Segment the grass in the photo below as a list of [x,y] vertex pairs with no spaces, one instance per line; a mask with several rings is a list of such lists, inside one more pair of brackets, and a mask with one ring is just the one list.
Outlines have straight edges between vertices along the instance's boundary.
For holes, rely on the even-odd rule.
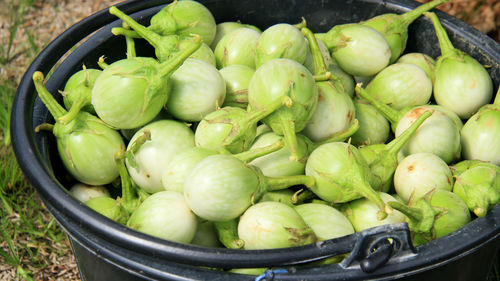
[[[13,44],[16,34],[21,26],[23,25],[26,8],[32,6],[35,2],[35,0],[22,0],[18,2],[10,1],[8,3],[9,10],[14,12],[8,14],[10,15],[9,22],[9,39],[7,45],[8,46],[0,45],[0,66],[7,63],[20,54],[23,50],[13,50]],[[34,42],[32,33],[27,33],[29,38],[29,43],[31,47],[23,51],[29,51],[32,57],[37,54],[39,50]]]
[[2,141],[0,148],[0,161],[1,165],[0,174],[0,236],[3,241],[0,245],[0,263],[6,264],[15,271],[16,279],[33,280],[33,275],[52,264],[52,254],[60,255],[71,254],[66,235],[46,210],[34,189],[25,179],[17,163],[10,144],[9,135],[9,125],[10,107],[15,92],[12,84],[7,81],[1,81],[0,88],[1,95],[0,118],[0,137]]
[[[25,179],[18,165],[11,147],[10,130],[10,119],[11,107],[17,86],[15,82],[0,76],[0,243],[0,279],[5,280],[11,279],[20,280],[39,280],[42,272],[47,270],[53,264],[54,256],[71,255],[67,237],[61,228],[57,225],[36,194],[35,190]],[[25,29],[28,41],[18,49],[14,49],[14,39],[17,33],[22,26],[25,13],[27,8],[34,4],[34,0],[23,0],[14,5],[12,0],[8,5],[11,11],[10,18],[8,44],[0,46],[0,67],[10,62],[23,52],[31,60],[39,53],[39,48],[36,44],[34,36]]]

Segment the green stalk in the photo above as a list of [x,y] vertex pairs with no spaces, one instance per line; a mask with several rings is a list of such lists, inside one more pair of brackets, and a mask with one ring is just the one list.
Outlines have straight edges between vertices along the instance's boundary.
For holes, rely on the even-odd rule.
[[132,30],[121,27],[113,27],[111,30],[112,34],[116,35],[120,35],[136,39],[142,38],[137,32]]
[[58,117],[58,121],[62,124],[67,124],[76,118],[76,117],[81,110],[85,105],[89,104],[89,100],[85,97],[81,97],[72,104],[71,107],[67,113],[59,118]]
[[359,121],[356,119],[354,119],[353,123],[346,129],[343,131],[338,132],[332,135],[327,139],[313,144],[313,149],[321,145],[326,143],[343,141],[344,140],[355,134],[359,128]]
[[248,111],[246,117],[246,122],[249,124],[256,124],[261,120],[270,114],[274,111],[281,106],[281,102],[279,105],[274,106],[271,108],[267,108],[255,110]]
[[362,98],[366,100],[371,104],[390,122],[394,132],[399,121],[406,112],[406,110],[399,111],[394,109],[388,105],[384,104],[377,100],[369,93],[364,89],[362,88],[360,84],[357,84],[355,88],[356,94]]
[[64,115],[68,113],[55,99],[48,91],[43,84],[44,75],[41,71],[36,71],[33,75],[33,81],[39,96],[42,101],[46,106],[54,118],[56,120],[57,120]]
[[286,204],[290,206],[294,206],[292,201],[292,197],[294,193],[292,190],[288,189],[281,189],[283,190],[272,191],[266,192],[259,200],[259,202],[266,202],[270,201],[274,202],[278,202]]
[[[136,51],[134,38],[129,36],[125,36],[127,53],[127,59],[132,59],[130,58],[136,57]],[[125,29],[127,29],[128,25],[125,23],[122,24]]]
[[407,27],[425,12],[430,10],[446,2],[450,2],[452,0],[435,0],[423,4],[412,10],[401,15],[400,16],[400,21],[396,23],[401,26],[405,26]]
[[300,185],[302,184],[309,188],[313,187],[315,185],[315,181],[313,177],[305,175],[297,175],[295,176],[273,177],[265,177],[266,183],[267,181],[267,189],[272,191],[275,190],[279,190],[290,187],[296,185]]
[[130,166],[136,169],[138,169],[138,165],[135,161],[134,156],[136,153],[140,148],[146,141],[151,140],[151,132],[148,130],[144,130],[140,136],[131,144],[125,156]]
[[417,208],[410,207],[400,202],[395,201],[391,201],[386,204],[399,211],[409,218],[414,221],[422,221],[424,217],[423,213],[421,209]]
[[413,135],[423,122],[433,114],[433,111],[425,111],[417,118],[413,124],[404,131],[401,135],[394,139],[386,145],[386,152],[390,155],[397,155],[397,154]]
[[232,155],[245,163],[246,163],[250,162],[255,159],[269,154],[283,148],[284,144],[283,141],[280,140],[270,145],[249,150],[236,154]]
[[105,60],[104,56],[101,56],[98,61],[98,63],[97,63],[100,68],[104,70],[105,69],[109,66],[105,61]]
[[[80,92],[72,94],[79,94],[79,98],[72,104],[70,109],[69,109],[68,113],[58,119],[61,124],[66,124],[70,122],[74,119],[84,106],[91,104],[91,91],[92,87],[90,79],[90,75],[85,65],[83,65],[84,76],[83,85],[78,87],[77,91]],[[75,89],[72,90],[75,91]]]
[[378,193],[374,191],[366,180],[360,179],[353,177],[352,179],[353,185],[356,189],[357,193],[366,198],[377,205],[379,208],[377,215],[378,220],[382,220],[387,217],[388,213],[392,213],[392,208],[388,207],[380,197]]
[[199,49],[202,43],[202,39],[200,35],[192,34],[193,39],[192,40],[192,44],[187,44],[186,48],[178,52],[171,58],[165,61],[160,64],[160,69],[159,73],[160,77],[165,77],[172,74],[189,56]]
[[496,94],[493,104],[494,105],[496,105],[500,106],[500,87],[499,87]]
[[48,131],[53,132],[54,125],[52,124],[46,123],[44,123],[39,125],[35,128],[35,132],[38,133],[41,131]]
[[153,32],[144,26],[140,24],[114,6],[113,6],[109,8],[109,13],[116,16],[121,19],[125,22],[143,38],[149,42],[155,49],[159,47],[159,42],[161,42],[161,38],[162,36],[154,32]]
[[317,75],[321,75],[327,73],[327,67],[320,49],[315,36],[314,35],[312,31],[305,27],[301,29],[302,34],[308,39],[308,40],[312,55],[314,64],[314,74]]
[[242,249],[244,245],[244,241],[238,237],[238,221],[235,219],[227,221],[219,222],[213,222],[218,236],[219,241],[227,248],[232,249]]
[[453,57],[457,58],[461,56],[460,52],[453,46],[446,32],[446,31],[441,24],[440,20],[434,12],[427,12],[423,14],[429,18],[432,22],[435,29],[436,35],[438,39],[441,51],[441,56],[444,57]]
[[330,72],[326,72],[322,74],[314,74],[313,77],[316,82],[322,82],[331,80],[334,75]]
[[293,204],[297,204],[305,202],[307,200],[311,199],[316,198],[316,194],[314,194],[311,190],[307,189],[301,189],[296,192],[293,195],[290,199]]
[[279,118],[280,118],[281,126],[286,144],[288,147],[290,151],[290,161],[299,161],[300,157],[297,140],[296,136],[295,125],[295,124],[290,115],[292,115],[291,114],[287,112],[283,112]]
[[295,27],[299,29],[305,28],[307,25],[307,23],[304,17],[302,17],[301,20],[301,22],[293,25]]
[[129,214],[132,214],[139,204],[137,194],[135,193],[135,189],[132,185],[132,181],[125,165],[125,154],[122,150],[115,156],[115,160],[118,166],[121,180],[122,193],[121,198],[121,204]]
[[347,43],[341,33],[341,31],[344,27],[348,25],[349,24],[344,24],[340,25],[337,25],[330,29],[328,32],[324,33],[316,33],[314,34],[317,39],[321,40],[330,51],[330,52],[334,52],[338,49],[345,47]]

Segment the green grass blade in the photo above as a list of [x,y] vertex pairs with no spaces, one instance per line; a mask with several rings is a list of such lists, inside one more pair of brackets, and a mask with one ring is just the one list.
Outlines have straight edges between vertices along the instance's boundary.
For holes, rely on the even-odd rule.
[[6,242],[10,252],[10,257],[17,263],[15,264],[19,264],[19,257],[17,253],[16,248],[13,243],[12,240],[11,236],[7,232],[3,227],[1,231],[5,241]]
[[18,265],[17,268],[17,272],[18,276],[22,277],[22,280],[31,281],[33,281],[33,278],[30,276],[30,272],[24,269],[22,266]]
[[1,248],[0,249],[0,257],[2,257],[5,261],[5,263],[13,267],[18,265],[18,261],[13,257]]

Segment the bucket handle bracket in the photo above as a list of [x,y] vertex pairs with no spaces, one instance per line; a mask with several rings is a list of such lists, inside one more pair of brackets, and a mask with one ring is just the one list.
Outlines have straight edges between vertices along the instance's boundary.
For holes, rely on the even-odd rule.
[[364,272],[369,273],[386,264],[389,260],[403,257],[407,258],[415,256],[417,252],[412,243],[409,229],[407,223],[399,223],[380,226],[368,229],[358,233],[356,244],[350,254],[340,264],[341,267],[346,268],[360,267]]

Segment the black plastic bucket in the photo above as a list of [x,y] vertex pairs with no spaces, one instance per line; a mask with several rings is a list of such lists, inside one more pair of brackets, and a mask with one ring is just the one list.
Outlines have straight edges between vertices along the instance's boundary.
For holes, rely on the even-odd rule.
[[[96,213],[70,196],[65,188],[73,179],[68,178],[56,152],[54,138],[48,133],[34,133],[34,128],[39,124],[53,120],[37,96],[31,77],[34,71],[48,72],[65,52],[86,36],[97,31],[61,63],[47,82],[47,88],[53,93],[62,88],[67,79],[84,64],[88,67],[95,67],[99,57],[105,55],[110,62],[125,57],[125,47],[123,38],[112,36],[110,28],[122,24],[106,11],[101,11],[74,25],[43,50],[26,72],[18,89],[14,103],[11,122],[13,145],[19,164],[28,179],[37,190],[51,213],[69,236],[83,280],[254,280],[256,276],[230,273],[220,269],[254,267],[272,267],[277,269],[257,278],[281,280],[365,280],[370,279],[443,280],[484,280],[500,245],[500,205],[491,210],[486,217],[475,220],[456,232],[416,248],[411,245],[408,227],[404,224],[382,226],[347,236],[301,247],[270,250],[236,250],[208,248],[165,241],[131,230]],[[218,22],[238,20],[264,28],[279,22],[298,23],[303,16],[313,31],[322,33],[335,24],[361,21],[386,12],[402,13],[419,6],[418,2],[401,0],[384,1],[368,0],[316,0],[312,1],[282,0],[207,0],[202,2],[211,10]],[[500,82],[500,45],[468,25],[444,13],[437,12],[453,43],[456,47],[470,54],[488,68],[496,89]],[[424,52],[433,57],[441,55],[431,22],[424,17],[411,24],[407,52]],[[166,3],[154,1],[128,1],[117,6],[144,24]],[[344,253],[351,253],[341,263],[323,266],[305,263]],[[138,55],[153,55],[152,48],[138,41]],[[390,237],[394,243],[386,243]]]

